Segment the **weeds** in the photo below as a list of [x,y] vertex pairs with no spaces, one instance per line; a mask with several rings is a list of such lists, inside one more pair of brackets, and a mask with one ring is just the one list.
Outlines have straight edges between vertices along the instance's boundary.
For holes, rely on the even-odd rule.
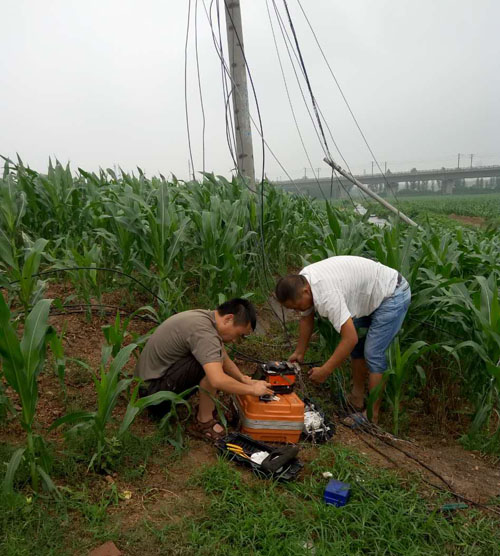
[[181,396],[171,392],[160,392],[138,399],[139,383],[135,386],[124,416],[121,420],[118,431],[111,431],[110,427],[114,410],[121,394],[132,384],[134,378],[120,378],[122,369],[128,361],[131,354],[137,346],[133,344],[129,344],[118,352],[106,371],[106,366],[111,349],[104,349],[99,377],[94,379],[97,397],[97,411],[81,411],[70,413],[57,420],[52,424],[51,429],[64,425],[73,425],[69,433],[82,429],[88,429],[92,431],[95,442],[95,447],[87,467],[100,471],[108,471],[112,469],[121,453],[122,447],[121,439],[128,430],[135,418],[142,410],[151,405],[155,405],[166,401],[189,406]]

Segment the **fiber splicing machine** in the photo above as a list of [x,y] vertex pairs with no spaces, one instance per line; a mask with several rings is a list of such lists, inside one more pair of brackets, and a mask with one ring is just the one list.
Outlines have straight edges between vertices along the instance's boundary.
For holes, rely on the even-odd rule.
[[236,395],[236,404],[239,411],[241,423],[241,431],[257,440],[288,443],[297,443],[304,428],[304,402],[293,392],[300,368],[297,363],[281,362],[267,362],[260,365],[258,372],[270,385],[275,394],[274,396],[263,396],[259,398],[249,395]]

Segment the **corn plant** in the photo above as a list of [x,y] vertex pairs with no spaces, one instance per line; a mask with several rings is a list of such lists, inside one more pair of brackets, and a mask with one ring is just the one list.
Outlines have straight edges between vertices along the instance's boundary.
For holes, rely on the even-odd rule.
[[109,192],[109,199],[103,203],[105,223],[109,229],[103,229],[98,231],[108,245],[118,264],[126,274],[131,274],[135,266],[138,253],[138,241],[143,229],[143,215],[147,208],[147,202],[134,191],[131,185],[127,185],[121,190],[113,190]]
[[341,215],[339,210],[334,207],[328,202],[326,202],[327,223],[322,226],[316,224],[313,226],[314,240],[314,249],[310,260],[313,262],[336,255],[362,255],[364,249],[366,244],[366,229],[367,225],[363,220],[358,218],[351,214],[347,214]]
[[155,194],[155,201],[156,205],[147,209],[145,228],[139,239],[140,249],[142,253],[142,260],[136,263],[137,268],[149,281],[153,283],[159,297],[165,301],[164,307],[161,308],[162,317],[168,317],[175,309],[179,310],[184,292],[183,281],[185,272],[184,265],[184,260],[189,249],[189,220],[181,209],[174,204],[174,194],[169,192],[168,184],[162,182]]
[[[74,268],[75,270],[67,271],[75,288],[79,295],[87,305],[91,304],[92,298],[95,298],[100,304],[103,287],[103,283],[97,269],[102,265],[102,261],[101,257],[102,249],[98,244],[94,243],[83,233],[78,247],[71,247],[64,261],[54,261],[53,268]],[[91,318],[91,311],[89,306],[87,313],[87,318]],[[81,266],[81,270],[76,268]],[[92,244],[90,248],[88,244]]]
[[19,275],[12,275],[11,272],[18,267],[18,259],[20,256],[19,242],[20,236],[19,232],[23,217],[26,211],[26,195],[18,189],[13,176],[8,173],[8,162],[6,162],[3,179],[0,180],[0,265],[8,274],[12,280],[19,279]]
[[66,330],[66,321],[59,335],[54,328],[49,336],[49,343],[53,357],[54,370],[64,394],[66,400],[66,393],[65,374],[67,359],[64,353],[63,340]]
[[[473,293],[463,284],[452,286],[449,298],[445,301],[452,307],[455,322],[471,333],[473,339],[459,343],[455,348],[456,352],[465,349],[471,350],[478,355],[489,378],[491,392],[490,397],[489,411],[485,411],[485,406],[481,406],[476,409],[476,414],[473,422],[476,430],[480,424],[487,424],[493,411],[500,416],[500,308],[498,288],[498,277],[495,273],[486,278],[482,276],[475,276],[475,281],[478,287]],[[489,444],[491,446],[497,446],[500,439],[500,423]],[[497,409],[494,408],[493,400],[496,400]]]
[[19,294],[20,300],[23,305],[26,312],[31,304],[37,302],[43,294],[45,287],[45,282],[34,276],[38,273],[42,255],[48,241],[39,237],[31,246],[27,247],[25,252],[24,261],[21,268],[16,269],[15,274],[19,275]]
[[84,411],[76,412],[65,415],[52,424],[51,429],[56,428],[64,424],[73,424],[71,431],[79,429],[91,429],[96,443],[95,450],[91,457],[88,467],[99,471],[112,469],[120,452],[122,438],[140,411],[149,406],[166,401],[188,405],[182,397],[172,392],[159,392],[137,400],[139,384],[135,386],[124,417],[117,431],[109,431],[113,420],[113,412],[121,395],[131,384],[136,379],[130,378],[120,378],[124,366],[137,346],[132,343],[120,350],[109,366],[106,372],[106,366],[110,350],[104,348],[99,377],[93,377],[97,396],[97,410],[92,412]]
[[[152,321],[157,323],[162,322],[154,309],[149,306],[143,306],[130,314],[122,321],[119,311],[118,310],[114,322],[109,325],[105,325],[101,327],[106,340],[107,345],[112,347],[111,353],[114,358],[116,356],[122,347],[125,340],[130,334],[127,330],[131,320],[137,315],[145,316],[147,315]],[[141,337],[136,334],[132,334],[133,339],[133,343],[140,347],[145,342],[152,332],[150,330],[145,336]]]
[[2,295],[0,295],[0,353],[4,376],[7,382],[18,394],[21,407],[21,411],[18,415],[19,421],[26,433],[26,446],[19,448],[13,455],[8,465],[3,485],[4,492],[12,490],[14,476],[22,460],[26,461],[29,467],[32,486],[38,491],[40,478],[49,490],[56,490],[48,474],[50,463],[50,457],[43,438],[33,432],[33,426],[38,398],[38,389],[37,378],[43,368],[45,361],[46,347],[51,330],[47,322],[50,307],[52,300],[42,300],[37,303],[27,317],[25,323],[23,336],[20,342],[15,330],[11,323],[11,317],[9,309]]
[[400,347],[399,338],[396,337],[388,351],[388,369],[384,372],[382,381],[378,386],[371,391],[368,399],[367,412],[370,419],[372,415],[373,403],[378,399],[384,388],[386,397],[392,409],[393,415],[393,432],[396,437],[399,433],[400,411],[401,402],[403,398],[405,386],[411,375],[411,373],[415,368],[423,384],[426,380],[425,373],[421,366],[415,364],[416,360],[422,356],[425,352],[436,347],[427,345],[425,341],[417,341],[412,343],[406,350],[402,352]]
[[46,217],[41,225],[41,233],[57,236],[79,230],[81,225],[80,217],[84,202],[84,193],[79,183],[73,179],[69,166],[64,167],[56,160],[55,166],[50,159],[47,175],[39,174],[35,180],[35,185],[40,209],[45,213]]
[[0,181],[0,268],[4,267],[5,273],[3,286],[7,286],[9,281],[19,283],[19,296],[26,313],[31,303],[38,301],[43,289],[43,283],[32,275],[38,272],[42,255],[47,244],[47,240],[40,238],[32,242],[26,234],[20,232],[22,219],[26,211],[26,194],[18,189],[12,175],[8,175]]
[[386,227],[378,233],[373,235],[368,241],[368,246],[373,250],[376,260],[381,263],[397,270],[403,274],[410,284],[412,287],[416,280],[416,276],[420,267],[420,261],[414,261],[415,245],[415,240],[419,232],[418,228],[412,228],[403,234],[402,225],[399,220],[394,220],[392,226]]
[[[232,203],[228,200],[222,200],[216,196],[212,196],[208,207],[200,212],[193,212],[191,216],[195,227],[195,234],[194,243],[199,251],[199,261],[197,271],[201,289],[209,298],[214,299],[217,293],[222,290],[233,296],[241,294],[248,284],[250,272],[256,265],[257,256],[253,249],[254,231],[245,231],[245,225],[247,218],[247,211],[245,206],[238,200]],[[224,282],[221,289],[221,276],[224,276]]]

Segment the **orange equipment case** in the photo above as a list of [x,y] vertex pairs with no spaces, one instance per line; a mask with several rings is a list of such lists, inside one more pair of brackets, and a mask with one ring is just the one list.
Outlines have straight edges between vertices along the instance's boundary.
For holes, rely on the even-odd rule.
[[294,392],[289,394],[278,394],[279,400],[267,402],[262,401],[257,397],[250,395],[235,395],[236,403],[239,409],[241,421],[241,431],[256,440],[274,442],[297,443],[303,430],[304,422],[304,404]]

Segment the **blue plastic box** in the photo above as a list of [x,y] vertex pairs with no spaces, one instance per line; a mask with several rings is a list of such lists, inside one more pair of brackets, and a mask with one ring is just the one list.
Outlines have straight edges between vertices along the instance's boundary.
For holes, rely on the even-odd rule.
[[324,499],[326,503],[340,507],[344,506],[347,502],[349,498],[350,494],[350,484],[341,482],[337,480],[331,479],[325,489],[324,495]]

